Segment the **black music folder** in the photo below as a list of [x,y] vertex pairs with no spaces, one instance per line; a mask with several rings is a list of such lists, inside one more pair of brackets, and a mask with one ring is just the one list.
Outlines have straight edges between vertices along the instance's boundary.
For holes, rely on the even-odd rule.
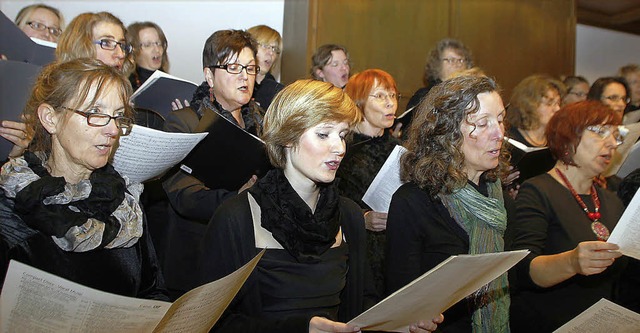
[[207,137],[200,142],[182,162],[181,169],[197,178],[210,188],[218,189],[237,190],[249,180],[252,175],[263,176],[272,167],[267,156],[264,142],[257,137],[245,131],[216,112],[210,111],[205,114],[201,120],[196,132],[208,132]]
[[51,43],[46,41],[36,42],[30,38],[11,21],[4,13],[0,12],[0,53],[6,56],[8,60],[31,63],[32,64],[43,66],[55,60],[55,43]]
[[550,170],[555,166],[556,161],[547,147],[529,147],[522,143],[507,137],[511,154],[511,159],[510,164],[520,171],[520,176],[517,181],[521,183],[530,178],[545,173]]
[[[41,67],[33,64],[8,60],[10,61],[0,61],[0,120],[22,121],[21,116],[38,75],[41,71]],[[0,161],[5,161],[14,144],[0,136]]]
[[198,85],[192,82],[170,75],[159,70],[156,70],[133,94],[131,98],[134,103],[135,107],[140,108],[149,109],[159,113],[166,118],[168,114],[172,111],[171,104],[175,99],[190,101]]

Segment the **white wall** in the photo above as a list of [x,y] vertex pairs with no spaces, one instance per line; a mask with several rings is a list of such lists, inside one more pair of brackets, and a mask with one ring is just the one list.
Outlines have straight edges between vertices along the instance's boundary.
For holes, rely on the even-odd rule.
[[575,74],[586,77],[591,84],[599,77],[616,75],[618,69],[623,66],[630,63],[640,64],[640,36],[578,24],[576,31],[576,63]]
[[125,26],[137,21],[152,21],[158,24],[163,30],[169,42],[168,53],[171,65],[170,74],[199,83],[203,80],[202,69],[202,50],[205,41],[213,32],[222,29],[245,29],[258,24],[265,24],[282,33],[284,5],[284,0],[219,0],[197,1],[188,0],[178,1],[139,0],[131,1],[101,1],[93,0],[75,1],[65,0],[49,1],[45,0],[39,1],[0,0],[0,8],[12,21],[20,9],[29,4],[41,2],[59,9],[63,14],[67,23],[78,14],[85,12],[109,11],[122,20]]

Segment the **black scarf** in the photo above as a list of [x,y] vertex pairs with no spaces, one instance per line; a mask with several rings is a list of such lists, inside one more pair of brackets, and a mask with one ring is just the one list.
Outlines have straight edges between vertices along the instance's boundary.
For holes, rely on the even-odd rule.
[[102,168],[96,170],[90,175],[91,191],[89,196],[85,199],[65,204],[42,204],[45,199],[56,195],[64,191],[66,183],[64,177],[52,177],[43,165],[41,160],[34,154],[26,151],[24,158],[28,165],[40,178],[34,181],[16,194],[14,209],[18,216],[30,227],[50,236],[63,237],[71,227],[83,225],[89,217],[101,221],[105,224],[101,243],[97,248],[102,248],[116,238],[120,229],[120,222],[112,214],[124,200],[126,188],[125,181],[111,165],[107,164]]
[[330,248],[335,242],[335,238],[339,230],[340,224],[339,196],[333,184],[320,184],[320,194],[316,209],[314,213],[292,187],[281,169],[273,169],[248,190],[259,205],[261,210],[261,226],[271,232],[274,238],[294,257],[300,262],[311,263],[319,262],[319,256]]

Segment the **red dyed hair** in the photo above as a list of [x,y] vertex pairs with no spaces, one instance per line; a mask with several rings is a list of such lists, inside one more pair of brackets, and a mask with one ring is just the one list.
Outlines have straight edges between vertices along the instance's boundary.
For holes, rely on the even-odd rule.
[[599,101],[588,100],[572,104],[566,105],[556,112],[547,125],[545,133],[550,151],[555,158],[569,165],[576,165],[573,160],[577,147],[580,143],[583,132],[588,126],[604,124],[607,125],[621,125],[621,117],[608,106]]
[[362,111],[372,89],[376,84],[386,90],[392,91],[397,93],[397,86],[395,81],[389,73],[379,69],[369,69],[353,75],[349,79],[349,80],[345,88],[345,92],[355,103],[361,111]]

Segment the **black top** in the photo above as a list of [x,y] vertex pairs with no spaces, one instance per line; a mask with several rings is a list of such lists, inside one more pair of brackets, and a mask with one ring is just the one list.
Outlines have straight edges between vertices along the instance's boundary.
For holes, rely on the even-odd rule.
[[[539,255],[550,255],[572,250],[581,242],[598,240],[591,229],[591,222],[568,189],[558,182],[550,174],[542,174],[523,183],[516,200],[517,215],[513,222],[509,224],[506,232],[512,243],[508,249],[513,250],[527,249],[532,252],[509,272],[512,293],[511,318],[511,329],[515,332],[549,332],[556,329],[570,320],[602,298],[615,301],[615,283],[626,263],[624,257],[616,260],[614,264],[602,273],[589,276],[577,275],[555,286],[548,288],[541,288],[535,285],[529,276],[529,267],[532,260]],[[600,212],[602,216],[600,220],[611,232],[625,209],[614,193],[596,186],[601,205]],[[581,195],[590,211],[594,211],[593,201],[589,195]]]
[[[400,144],[399,140],[385,131],[381,137],[372,137],[354,132],[353,140],[347,145],[347,152],[338,169],[337,175],[340,179],[338,183],[338,188],[341,194],[355,201],[364,210],[372,210],[361,199],[384,163],[396,145]],[[379,294],[384,294],[384,255],[386,240],[385,231],[377,232],[367,230],[368,255],[372,270],[375,287]]]
[[[405,111],[414,108],[414,110],[410,112],[400,119],[396,121],[402,123],[402,139],[405,140],[408,134],[408,130],[413,118],[417,107],[424,98],[433,87],[443,81],[436,79],[430,78],[426,86],[418,89],[410,99],[406,107]],[[394,127],[396,125],[394,122]]]
[[124,248],[91,250],[86,252],[67,252],[58,247],[50,236],[31,228],[19,217],[13,212],[14,200],[9,198],[3,192],[0,196],[0,284],[3,284],[10,260],[12,259],[83,285],[103,291],[124,296],[142,298],[162,300],[168,300],[163,280],[145,221],[143,225],[143,235],[132,247]]
[[134,72],[129,76],[129,80],[132,86],[134,92],[137,89],[156,71],[143,68],[139,66],[136,66],[136,68]]
[[274,76],[270,73],[267,73],[261,83],[255,83],[254,88],[253,97],[256,102],[266,111],[270,105],[273,99],[278,92],[284,88],[284,85],[276,81]]
[[[437,265],[452,255],[469,254],[469,241],[467,233],[455,222],[439,198],[434,198],[413,183],[406,183],[399,188],[392,197],[387,223],[387,259],[386,272],[387,294],[394,292]],[[471,332],[472,303],[465,298],[444,312],[445,321],[437,327],[443,332]]]
[[[238,294],[214,328],[214,332],[308,332],[309,319],[316,315],[331,317],[330,309],[325,309],[327,304],[332,302],[332,296],[313,300],[321,288],[327,290],[326,295],[331,294],[336,282],[324,282],[310,290],[299,290],[295,296],[298,300],[282,298],[277,302],[273,301],[273,291],[268,286],[287,284],[287,278],[280,276],[282,280],[276,283],[271,280],[276,273],[273,269],[266,270],[276,257],[288,262],[284,268],[290,268],[295,259],[285,250],[268,249],[258,267],[247,280]],[[244,191],[220,206],[210,222],[202,242],[202,258],[199,266],[203,283],[215,280],[234,271],[252,259],[261,249],[256,248],[253,220],[249,203],[248,192]],[[322,271],[339,276],[346,272],[345,285],[341,292],[337,320],[346,322],[377,302],[370,284],[370,274],[365,255],[366,240],[363,218],[359,207],[349,199],[340,198],[340,223],[347,247],[327,250],[328,259],[335,263],[319,269]],[[288,308],[296,302],[305,302],[309,310],[299,311],[294,315],[272,316],[267,310],[279,307]],[[303,269],[295,269],[289,277],[291,284],[300,286],[300,280],[304,274]],[[318,277],[327,279],[326,274]]]

